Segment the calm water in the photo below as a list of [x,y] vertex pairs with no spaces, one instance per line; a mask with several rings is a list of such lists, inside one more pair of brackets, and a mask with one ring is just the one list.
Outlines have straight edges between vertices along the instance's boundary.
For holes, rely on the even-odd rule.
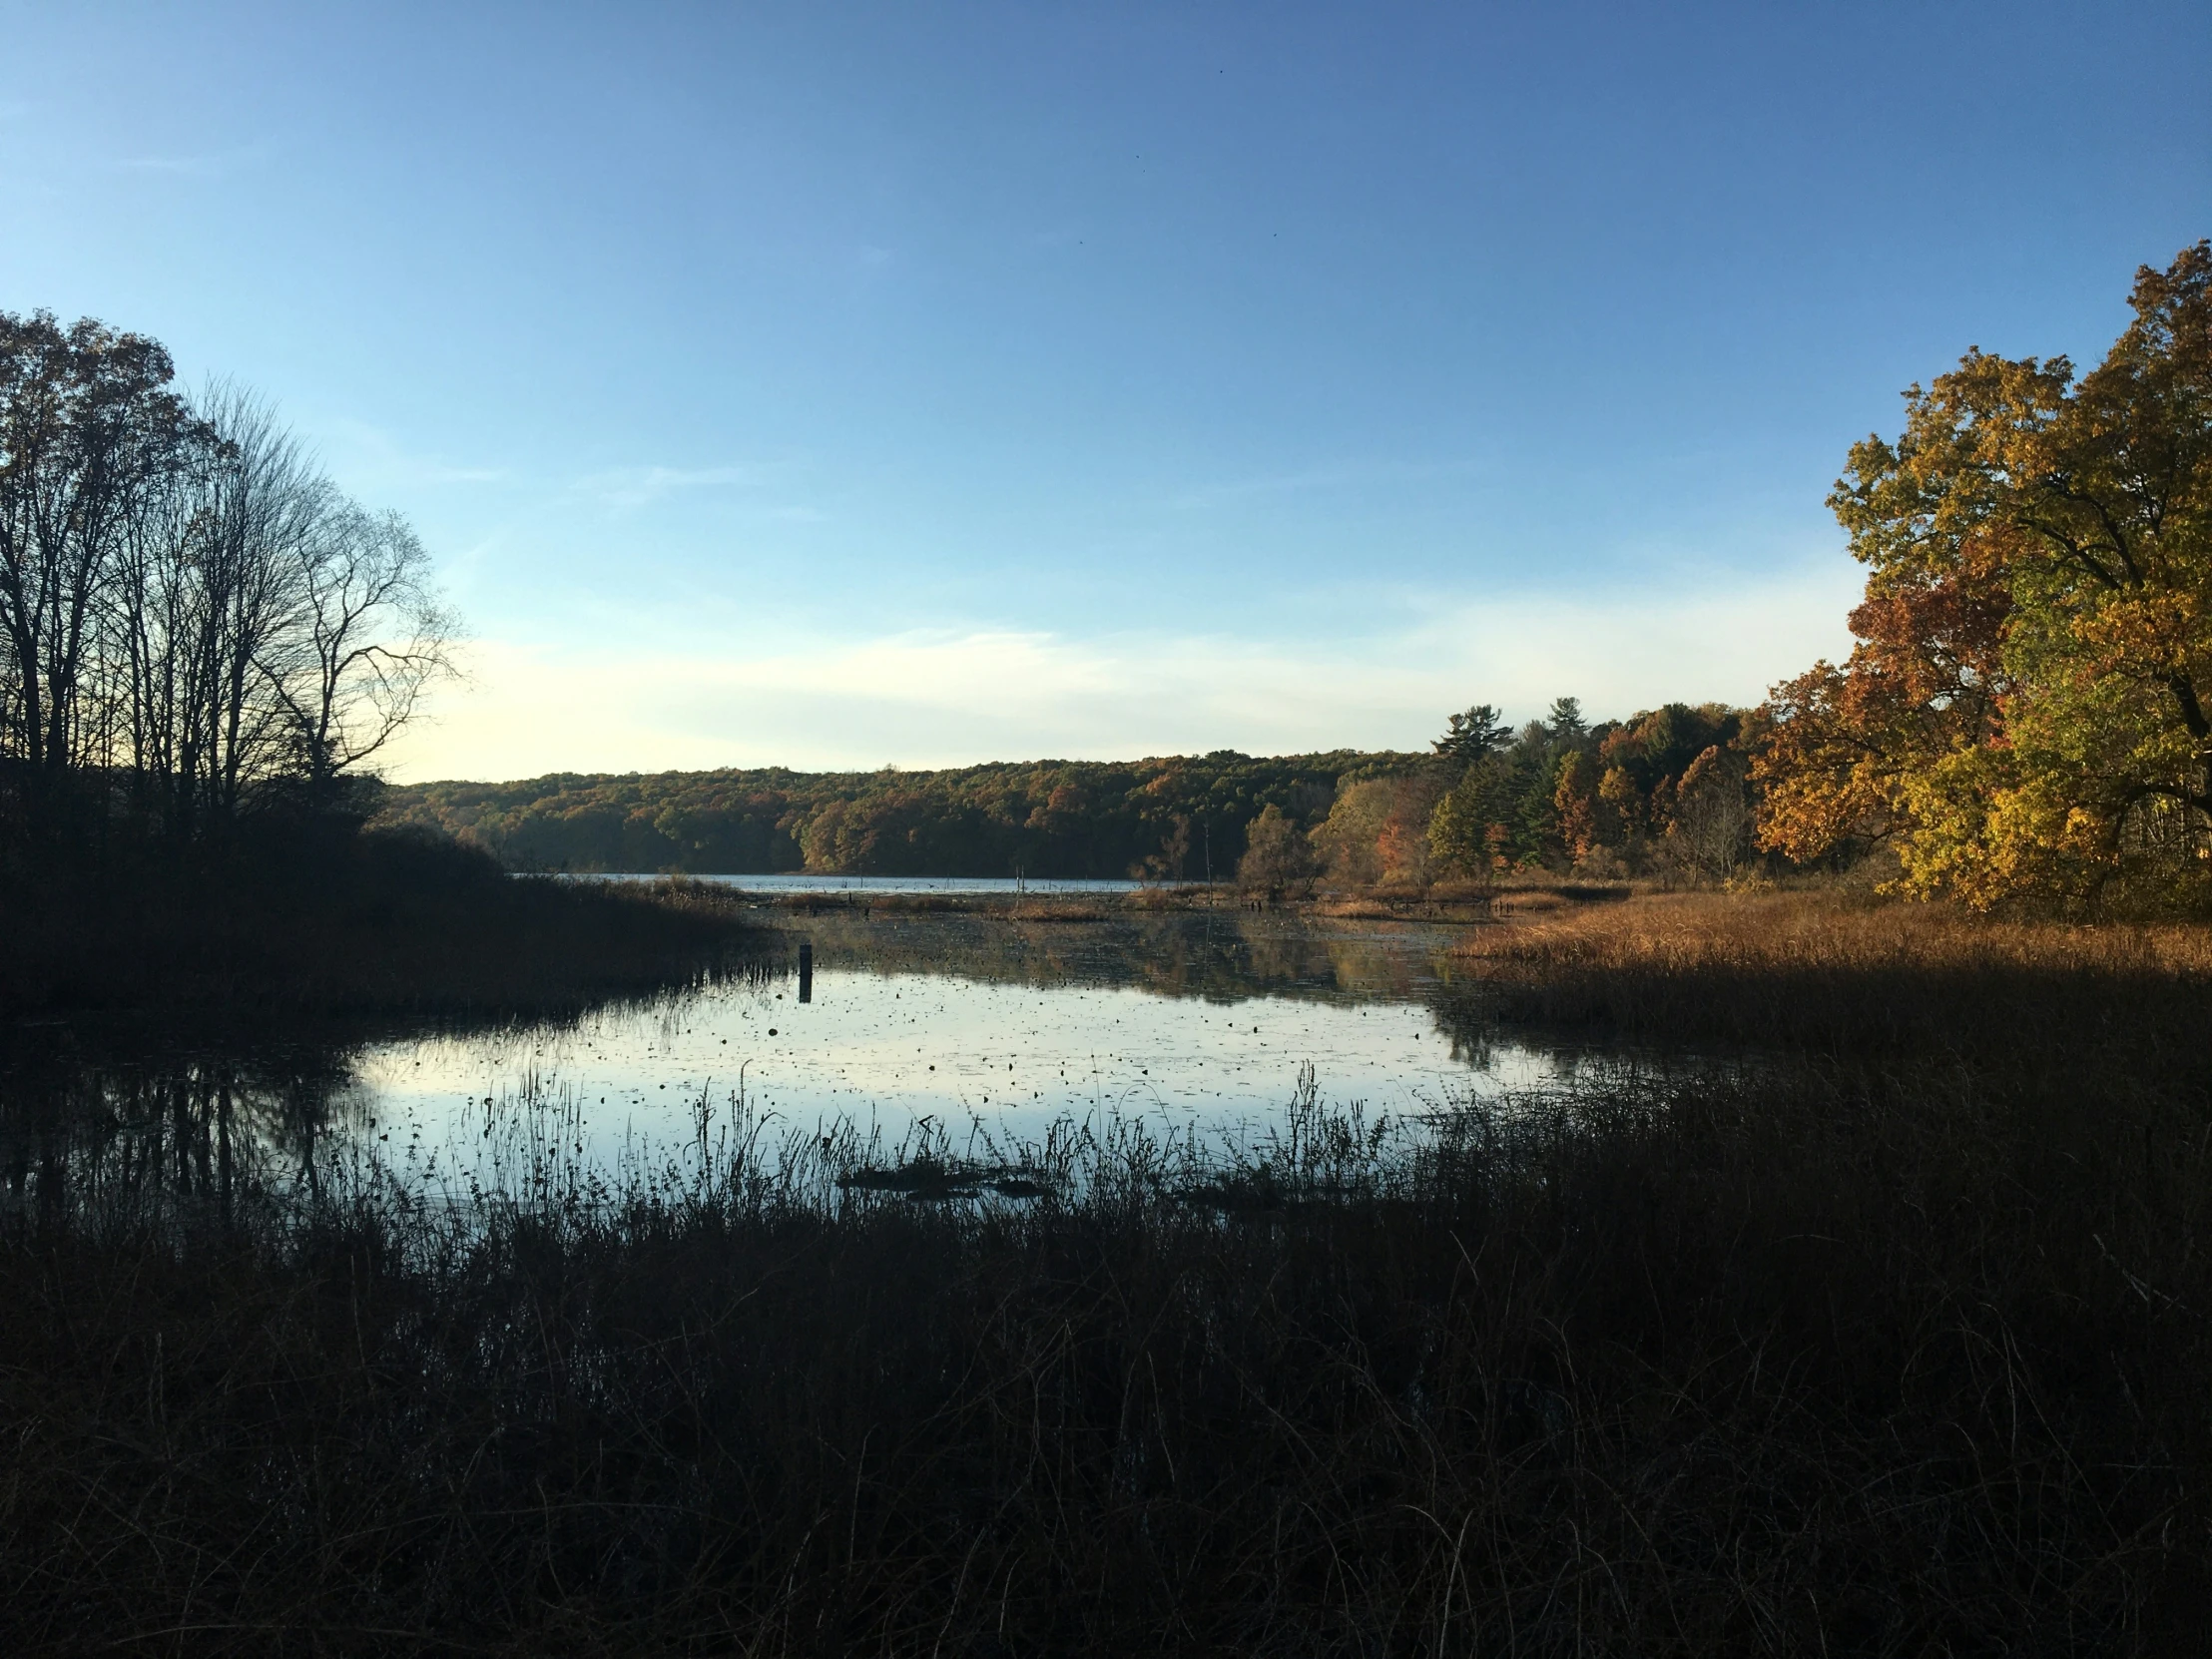
[[589,1014],[579,1020],[486,1034],[435,1034],[374,1044],[357,1059],[349,1119],[358,1131],[450,1174],[506,1152],[499,1129],[534,1114],[567,1124],[573,1152],[604,1161],[690,1136],[700,1101],[724,1107],[734,1096],[796,1128],[847,1118],[879,1127],[894,1141],[918,1119],[1028,1134],[1063,1116],[1113,1112],[1181,1126],[1262,1124],[1289,1101],[1302,1065],[1312,1065],[1325,1098],[1382,1113],[1427,1113],[1457,1095],[1541,1085],[1555,1076],[1554,1059],[1510,1046],[1467,1047],[1448,1034],[1450,928],[1411,923],[1322,922],[1282,916],[1214,914],[1090,923],[1026,923],[968,915],[786,921],[787,931],[813,948],[811,999],[801,1003],[796,977],[765,985],[724,984]]
[[[791,873],[785,874],[700,874],[685,878],[765,894],[823,894],[881,895],[968,894],[972,895],[1122,893],[1138,890],[1141,882],[1119,879],[1049,879],[998,877],[931,877],[859,876]],[[577,879],[620,881],[653,881],[662,878],[656,874],[604,872],[571,877]]]
[[1058,1120],[1115,1114],[1168,1128],[1239,1131],[1278,1119],[1310,1065],[1323,1100],[1380,1115],[1427,1114],[1459,1098],[1546,1087],[1578,1062],[1483,1038],[1450,974],[1454,928],[1419,922],[1339,922],[1234,912],[1123,915],[1087,922],[843,909],[806,916],[764,905],[762,913],[814,962],[806,1001],[796,972],[722,982],[599,1008],[576,1018],[472,1030],[424,1029],[333,1049],[277,1039],[218,1050],[148,1041],[100,1050],[66,1027],[17,1031],[0,1060],[0,1183],[21,1198],[50,1183],[39,1171],[61,1127],[95,1169],[161,1171],[185,1191],[226,1190],[232,1169],[253,1165],[286,1180],[326,1167],[371,1165],[423,1186],[512,1186],[554,1150],[572,1168],[650,1165],[693,1141],[703,1106],[726,1125],[740,1099],[779,1133],[849,1121],[895,1145],[918,1124],[1026,1138]]

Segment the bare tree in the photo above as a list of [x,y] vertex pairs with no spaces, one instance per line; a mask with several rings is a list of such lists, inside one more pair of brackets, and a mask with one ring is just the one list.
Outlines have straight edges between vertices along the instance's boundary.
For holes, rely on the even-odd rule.
[[198,403],[213,440],[201,465],[174,475],[171,488],[152,497],[125,539],[124,565],[114,615],[122,643],[120,669],[126,692],[128,746],[115,763],[128,769],[143,813],[175,833],[188,835],[211,818],[235,816],[248,789],[280,773],[288,758],[283,706],[272,693],[266,665],[307,620],[301,573],[316,537],[341,502],[266,404],[228,384],[216,384]]
[[455,625],[431,586],[429,557],[405,521],[395,512],[371,513],[348,502],[327,515],[303,554],[298,571],[303,620],[271,663],[271,679],[287,721],[293,768],[314,799],[326,798],[336,780],[363,767],[408,723],[426,686],[454,673],[449,650]]
[[280,771],[288,755],[288,711],[270,666],[291,656],[298,635],[313,627],[317,615],[311,571],[342,520],[356,513],[263,401],[227,385],[213,388],[207,403],[211,420],[225,441],[222,464],[213,472],[206,509],[200,517],[206,634],[203,649],[208,755],[206,774],[211,807],[235,814],[248,787]]
[[68,799],[106,816],[119,803],[141,830],[189,841],[260,802],[295,794],[326,804],[337,779],[366,767],[415,713],[424,687],[449,671],[453,621],[436,600],[426,553],[398,514],[369,512],[344,499],[263,400],[221,382],[190,403],[171,388],[172,364],[158,343],[86,320],[64,329],[50,313],[0,314],[0,782],[36,817]]

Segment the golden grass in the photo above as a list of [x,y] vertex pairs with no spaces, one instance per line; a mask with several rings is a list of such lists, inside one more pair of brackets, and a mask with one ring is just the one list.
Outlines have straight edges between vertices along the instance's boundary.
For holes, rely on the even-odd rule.
[[1524,909],[1505,926],[1480,930],[1456,947],[1460,969],[1489,986],[1506,1018],[1538,1022],[1601,1024],[1649,1038],[1713,1038],[1753,1044],[1811,1043],[1871,1057],[1896,1046],[2025,1050],[2122,1042],[2148,1049],[2171,1045],[2193,1055],[2196,1023],[2212,1010],[2212,929],[2189,925],[2099,925],[1994,920],[1938,905],[1854,901],[1834,894],[1646,893],[1621,903]]

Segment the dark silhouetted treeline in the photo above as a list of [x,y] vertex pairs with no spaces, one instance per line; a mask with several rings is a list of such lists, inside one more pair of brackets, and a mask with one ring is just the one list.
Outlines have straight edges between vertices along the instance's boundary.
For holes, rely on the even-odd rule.
[[689,904],[512,882],[481,852],[413,832],[363,832],[381,752],[414,715],[425,687],[446,672],[451,620],[437,602],[427,554],[401,518],[348,501],[264,403],[224,384],[187,394],[159,342],[92,321],[0,312],[0,1011],[191,1007],[200,1018],[534,1004],[695,971],[736,934],[735,921]]
[[177,389],[172,359],[157,341],[85,319],[65,328],[51,313],[0,314],[0,869],[187,850],[229,836],[246,817],[344,811],[349,789],[412,716],[425,685],[444,673],[451,621],[436,601],[427,554],[398,514],[372,512],[345,498],[263,402],[223,384],[192,395]]

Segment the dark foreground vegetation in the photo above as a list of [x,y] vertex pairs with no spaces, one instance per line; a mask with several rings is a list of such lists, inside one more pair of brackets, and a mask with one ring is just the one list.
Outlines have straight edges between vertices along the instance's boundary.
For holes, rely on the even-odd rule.
[[178,1098],[93,1117],[26,1083],[8,1101],[0,1324],[0,1609],[16,1652],[2050,1654],[2189,1652],[2206,1618],[2212,1451],[2206,1000],[2212,952],[2197,934],[1958,925],[1940,912],[1705,899],[1604,904],[1494,934],[1468,1034],[1501,1012],[1655,1037],[1703,1007],[1693,1038],[1763,1044],[1750,1063],[1592,1065],[1572,1092],[1381,1130],[1307,1097],[1274,1140],[1211,1154],[1105,1125],[964,1165],[945,1146],[886,1160],[853,1139],[782,1141],[720,1106],[689,1155],[611,1189],[548,1153],[521,1197],[426,1207],[359,1166]]

